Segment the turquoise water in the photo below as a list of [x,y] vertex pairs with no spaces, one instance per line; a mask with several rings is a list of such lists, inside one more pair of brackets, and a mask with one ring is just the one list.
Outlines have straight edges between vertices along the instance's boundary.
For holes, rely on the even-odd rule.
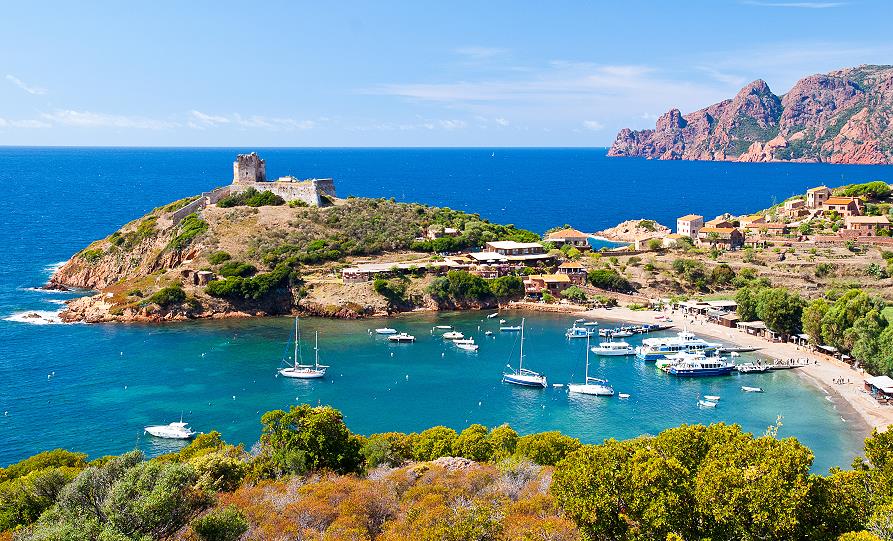
[[[848,463],[862,443],[822,394],[790,373],[678,381],[632,359],[600,360],[597,371],[633,397],[628,401],[569,396],[558,388],[539,391],[501,385],[500,372],[512,357],[513,337],[480,338],[481,352],[469,355],[430,337],[431,317],[413,316],[393,321],[305,321],[305,332],[320,328],[324,359],[333,365],[330,378],[321,382],[299,382],[274,377],[292,321],[284,319],[149,325],[38,325],[22,322],[21,314],[36,310],[51,313],[68,294],[32,290],[47,279],[52,265],[154,207],[229,182],[233,155],[249,149],[134,149],[0,148],[0,381],[0,466],[47,448],[64,447],[96,455],[121,452],[137,446],[155,454],[167,448],[140,436],[143,425],[176,420],[182,411],[199,431],[220,430],[230,442],[256,442],[262,412],[300,402],[330,404],[344,411],[350,429],[362,433],[390,430],[413,431],[441,423],[459,429],[475,421],[491,426],[507,422],[523,433],[557,429],[590,442],[656,432],[683,422],[734,421],[759,434],[783,415],[782,435],[795,435],[815,451],[817,470]],[[726,211],[741,213],[758,209],[819,183],[837,184],[887,178],[891,168],[813,164],[742,164],[606,159],[603,149],[496,149],[492,158],[490,149],[261,149],[271,175],[334,176],[340,195],[383,196],[480,212],[486,218],[539,231],[566,223],[590,232],[630,218],[651,217],[670,225],[676,216],[694,211],[710,216]],[[545,372],[553,383],[583,376],[583,342],[569,342],[562,336],[571,319],[531,315],[528,366]],[[420,336],[413,345],[390,345],[367,335],[367,328],[389,324]],[[482,314],[444,315],[465,331],[476,331]],[[721,394],[721,405],[714,411],[696,409],[696,394]],[[763,395],[744,395],[738,388],[744,380],[767,388]],[[543,197],[544,181],[551,192],[559,197]]]

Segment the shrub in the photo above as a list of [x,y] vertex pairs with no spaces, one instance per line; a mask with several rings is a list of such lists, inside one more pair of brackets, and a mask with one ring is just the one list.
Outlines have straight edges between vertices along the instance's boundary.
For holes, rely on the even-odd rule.
[[186,300],[186,295],[180,286],[169,286],[158,291],[148,298],[148,302],[156,304],[159,306],[164,307],[181,303]]
[[830,263],[824,262],[816,265],[814,272],[815,276],[819,278],[830,276],[834,274],[834,265]]
[[413,457],[411,437],[405,434],[396,432],[389,432],[370,435],[363,444],[361,451],[367,468],[374,468],[381,465],[396,467]]
[[504,424],[492,430],[488,436],[489,444],[492,451],[491,458],[494,460],[501,460],[507,458],[515,453],[519,437],[516,431],[512,429],[509,425]]
[[493,453],[486,426],[478,424],[473,424],[461,432],[454,441],[452,446],[454,455],[480,462],[489,461]]
[[231,259],[231,255],[225,251],[216,251],[210,255],[208,259],[210,263],[215,265],[222,263]]
[[221,208],[228,208],[238,206],[248,206],[252,207],[269,206],[277,206],[285,204],[284,199],[270,191],[266,190],[261,192],[252,187],[241,192],[227,196],[217,202],[217,206]]
[[238,276],[228,277],[224,280],[213,280],[205,287],[205,292],[211,296],[236,300],[257,300],[265,297],[275,290],[287,284],[292,272],[290,267],[284,263],[280,263],[273,271],[256,275],[250,278],[245,278]]
[[394,278],[387,280],[380,278],[376,278],[373,283],[373,290],[387,299],[393,305],[400,305],[406,302],[405,296],[407,289],[407,281],[402,278]]
[[489,283],[489,288],[494,297],[500,300],[514,298],[522,296],[524,292],[523,282],[521,278],[513,275],[509,275],[490,280]]
[[221,265],[217,273],[225,277],[247,277],[255,273],[257,269],[253,265],[245,263],[230,260]]
[[554,465],[561,461],[570,453],[581,447],[579,440],[562,434],[557,431],[552,431],[535,434],[531,434],[522,437],[517,441],[516,454],[528,458],[539,465]]
[[168,245],[168,248],[174,250],[181,250],[190,244],[193,239],[208,229],[208,223],[201,219],[195,212],[185,217],[179,224],[179,234],[172,239]]
[[595,269],[588,272],[588,280],[594,286],[599,288],[613,291],[626,292],[633,289],[629,281],[614,270],[606,269]]
[[86,261],[91,264],[95,263],[100,260],[103,254],[103,250],[99,249],[88,249],[81,252],[81,257]]
[[578,286],[575,285],[570,287],[563,291],[562,295],[566,298],[573,301],[580,302],[586,301],[587,297],[584,291]]
[[863,196],[872,199],[882,199],[890,196],[891,192],[891,188],[887,183],[880,181],[866,182],[868,183],[853,184],[834,190],[836,194],[849,197],[858,197]]
[[231,505],[227,507],[215,509],[196,519],[191,524],[192,529],[202,541],[236,541],[248,530],[249,525],[243,514],[237,507]]
[[416,460],[423,461],[429,461],[444,456],[449,456],[452,452],[454,442],[458,436],[455,430],[442,426],[436,426],[421,432],[413,444],[413,456]]

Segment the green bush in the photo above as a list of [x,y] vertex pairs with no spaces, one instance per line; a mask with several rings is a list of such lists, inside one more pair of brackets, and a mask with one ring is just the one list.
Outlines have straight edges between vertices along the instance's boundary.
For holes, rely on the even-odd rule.
[[174,250],[181,250],[190,244],[193,239],[208,230],[208,223],[201,219],[195,212],[185,217],[179,224],[179,234],[172,239],[168,245],[168,248]]
[[478,424],[473,424],[461,432],[453,442],[453,453],[454,455],[480,462],[485,462],[491,459],[493,451],[486,426]]
[[102,249],[87,249],[82,251],[80,255],[86,261],[91,264],[98,262],[100,260],[104,253]]
[[214,280],[208,283],[204,291],[211,296],[236,300],[258,300],[265,297],[277,289],[288,284],[292,271],[286,263],[280,263],[272,272],[257,274],[249,279],[239,276],[228,277],[224,280]]
[[588,272],[588,279],[591,284],[596,287],[612,291],[627,292],[632,290],[632,286],[629,281],[614,270],[610,269],[595,269]]
[[191,524],[192,529],[202,541],[236,541],[248,530],[249,525],[245,517],[237,507],[231,505],[224,508],[215,509],[196,519]]
[[253,265],[241,262],[229,260],[225,262],[218,270],[218,274],[225,277],[247,277],[255,273],[258,270]]
[[881,199],[889,197],[891,193],[891,188],[887,183],[880,181],[866,182],[868,183],[853,184],[840,188],[834,190],[835,194],[843,196],[854,197],[866,197],[872,199]]
[[215,265],[222,263],[231,259],[231,255],[225,251],[216,251],[210,255],[208,259],[210,263]]
[[407,280],[399,277],[390,279],[376,278],[373,282],[373,290],[384,297],[393,305],[401,305],[407,302],[405,297],[407,289]]
[[436,426],[421,432],[413,443],[413,456],[416,460],[423,461],[429,461],[441,457],[451,455],[454,443],[458,436],[455,430],[442,426]]
[[552,431],[535,434],[525,435],[517,440],[516,454],[527,458],[540,465],[554,465],[564,459],[567,455],[580,448],[581,444],[578,439],[564,435],[557,431]]
[[277,206],[285,204],[284,199],[268,190],[263,191],[259,191],[252,187],[241,192],[224,197],[217,202],[217,206],[221,208],[227,208],[239,206],[259,207],[264,206]]
[[169,286],[158,291],[148,298],[148,302],[156,304],[162,307],[166,307],[184,302],[187,296],[180,286]]
[[587,298],[586,293],[578,286],[575,285],[570,287],[563,291],[562,295],[566,298],[573,301],[578,302],[584,302]]

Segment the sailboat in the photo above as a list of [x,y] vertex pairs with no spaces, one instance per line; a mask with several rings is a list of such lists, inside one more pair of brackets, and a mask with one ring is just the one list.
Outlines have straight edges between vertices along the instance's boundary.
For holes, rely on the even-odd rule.
[[523,368],[523,354],[524,332],[524,319],[522,318],[520,329],[521,334],[520,339],[519,368],[515,370],[510,366],[506,366],[512,371],[509,373],[504,373],[502,381],[506,383],[523,386],[542,388],[547,387],[547,381],[545,376],[536,372]]
[[314,365],[300,364],[299,359],[299,347],[298,318],[295,318],[294,350],[293,355],[293,365],[288,367],[279,369],[278,373],[284,377],[302,379],[316,379],[324,377],[328,366],[319,364],[318,331],[315,336],[315,345],[314,349],[315,355],[315,360]]
[[568,384],[568,392],[575,393],[598,396],[612,396],[616,393],[607,380],[589,377],[589,365],[590,337],[587,336],[586,359],[585,378],[585,382],[581,384]]

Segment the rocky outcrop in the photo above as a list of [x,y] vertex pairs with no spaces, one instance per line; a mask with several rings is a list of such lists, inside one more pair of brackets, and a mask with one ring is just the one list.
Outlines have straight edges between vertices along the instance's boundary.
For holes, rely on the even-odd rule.
[[893,164],[893,66],[861,66],[803,78],[783,97],[776,96],[762,79],[745,86],[733,99],[723,101],[686,115],[674,108],[659,118],[653,130],[621,130],[607,155],[617,157],[643,157],[651,159],[718,160],[753,162],[786,161],[873,164]]
[[671,230],[667,227],[652,220],[645,219],[624,221],[616,226],[595,233],[596,236],[612,241],[623,242],[634,242],[639,239],[663,236],[670,234]]

